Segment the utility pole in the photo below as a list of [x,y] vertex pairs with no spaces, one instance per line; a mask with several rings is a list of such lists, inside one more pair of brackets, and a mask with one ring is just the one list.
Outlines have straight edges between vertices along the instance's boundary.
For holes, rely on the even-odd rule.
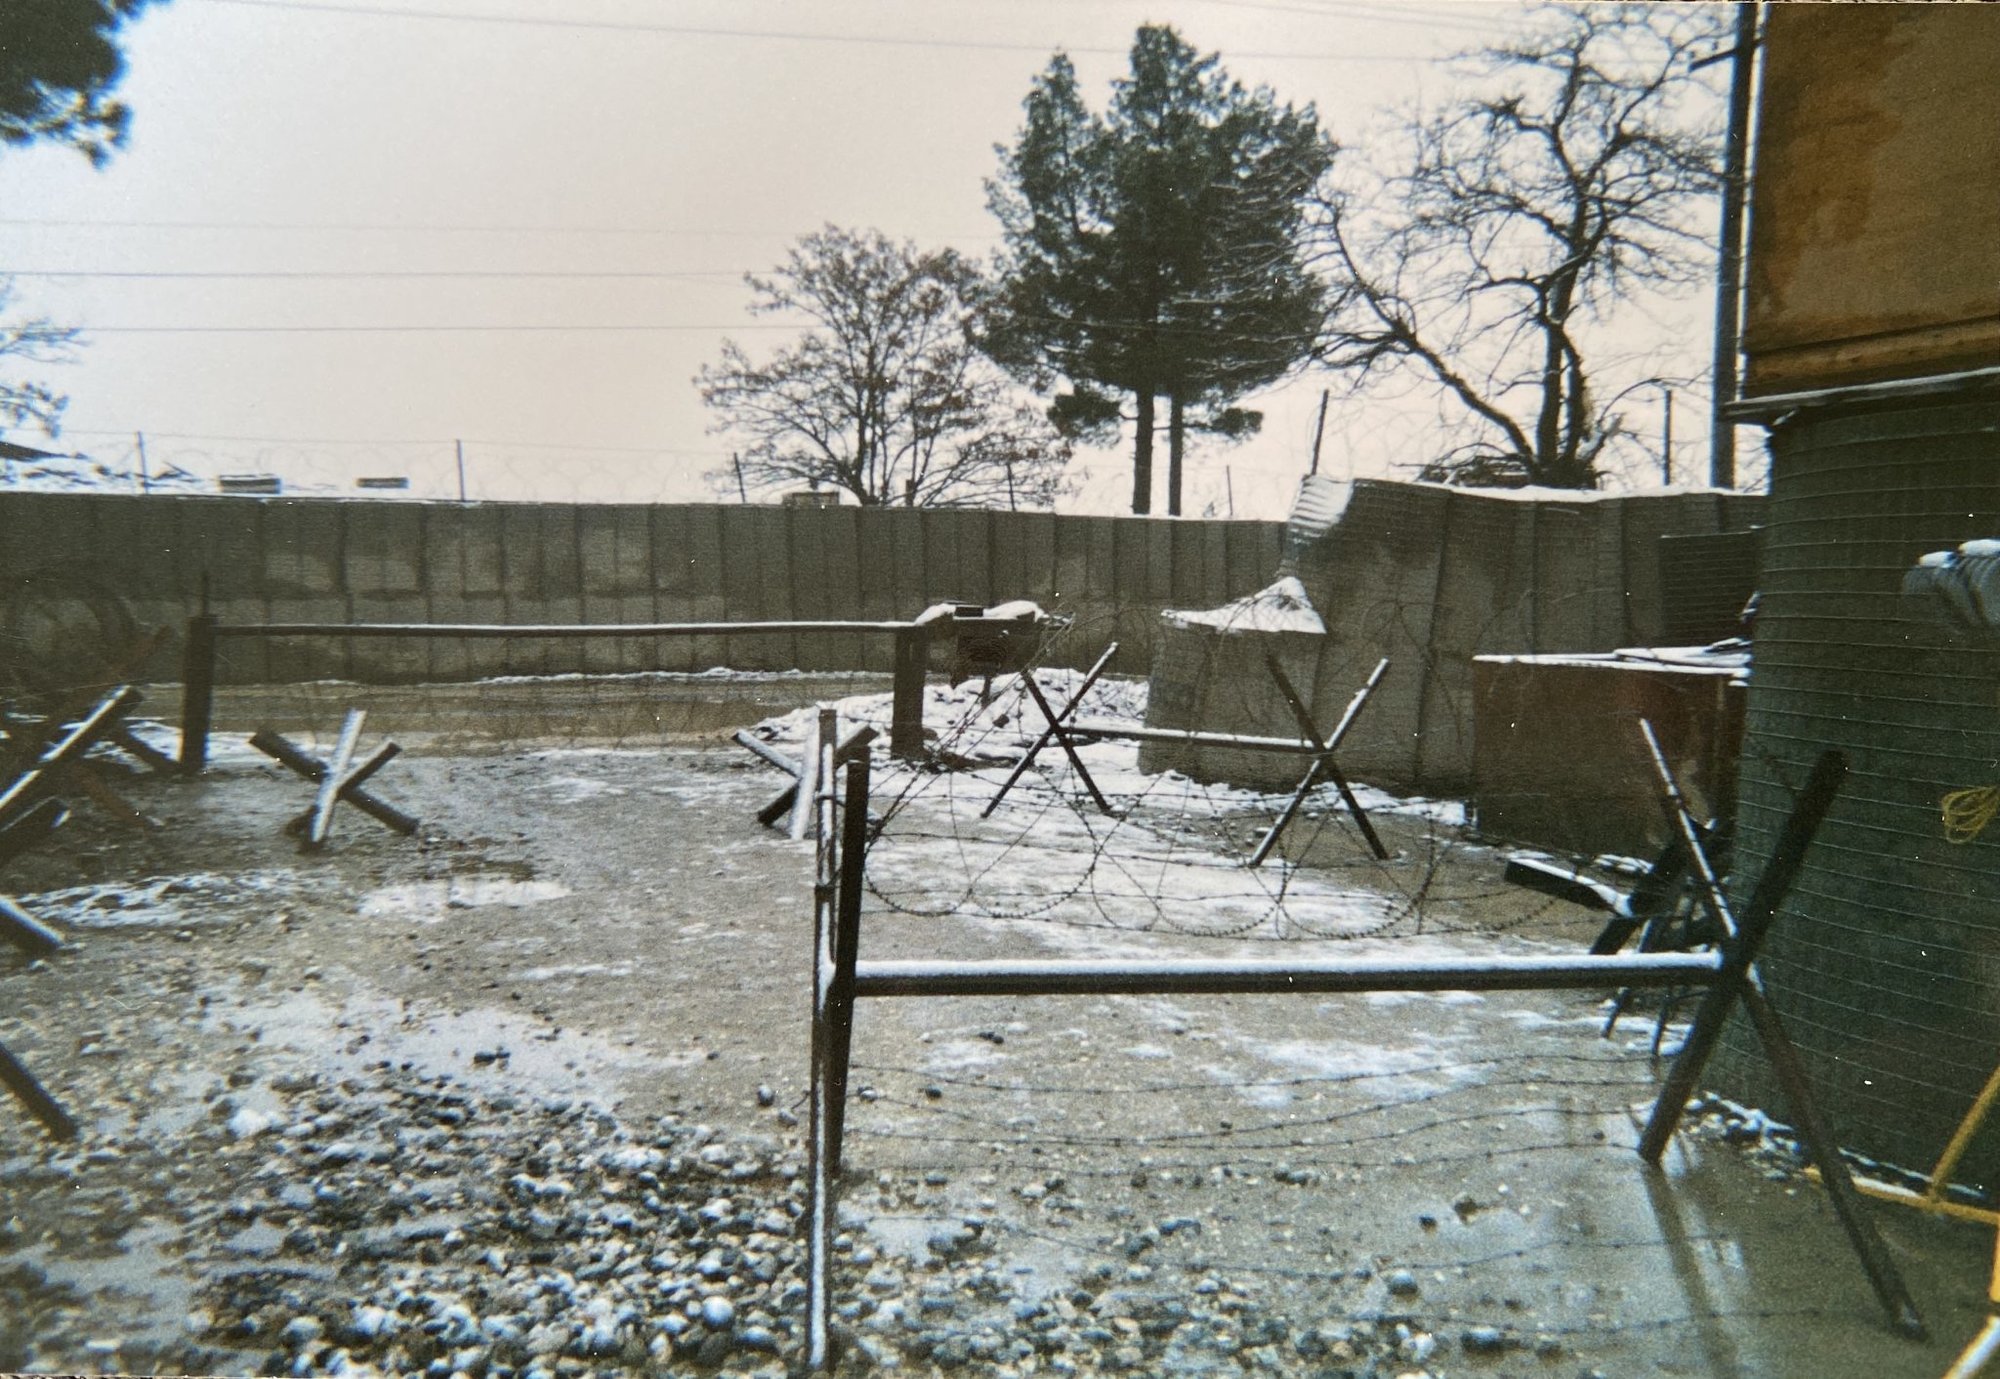
[[1724,412],[1737,395],[1743,281],[1743,247],[1748,160],[1748,141],[1755,73],[1759,5],[1755,3],[1737,3],[1720,221],[1716,319],[1711,404],[1710,483],[1716,488],[1733,488],[1736,482],[1734,422]]
[[466,475],[462,440],[455,440],[455,446],[459,499],[460,503],[465,503],[467,499]]
[[1330,389],[1323,389],[1319,407],[1311,455],[1308,477],[1316,475],[1319,463],[1324,426],[1329,398]]
[[1673,482],[1673,388],[1669,385],[1662,383],[1663,405],[1661,462],[1663,487],[1671,487]]
[[744,505],[748,505],[747,488],[738,452],[732,452],[732,464],[739,492],[740,502]]
[[141,494],[148,494],[150,490],[149,470],[143,432],[135,432],[138,461],[138,475]]
[[1230,518],[1234,519],[1233,488],[1232,467],[1225,465],[1225,484],[1228,507],[1228,514]]
[[1010,456],[1005,462],[1009,508],[1010,512],[1017,509],[1013,462]]

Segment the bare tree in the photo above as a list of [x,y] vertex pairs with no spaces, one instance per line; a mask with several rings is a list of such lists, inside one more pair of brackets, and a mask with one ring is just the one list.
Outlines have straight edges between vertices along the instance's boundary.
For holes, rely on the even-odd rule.
[[1651,368],[1608,357],[1598,330],[1610,309],[1640,292],[1685,292],[1704,282],[1713,259],[1703,207],[1718,185],[1718,98],[1691,61],[1723,45],[1725,13],[1701,6],[1577,5],[1538,10],[1526,36],[1472,57],[1472,92],[1406,125],[1412,155],[1406,168],[1368,183],[1334,187],[1326,197],[1319,244],[1329,275],[1344,285],[1317,354],[1323,364],[1349,373],[1355,388],[1413,374],[1438,391],[1458,421],[1458,443],[1431,459],[1422,477],[1469,483],[1594,488],[1623,426],[1619,403]]
[[[1070,446],[972,343],[972,323],[981,280],[977,268],[953,251],[923,252],[879,234],[830,228],[804,238],[770,278],[749,275],[755,313],[801,315],[811,322],[796,342],[756,364],[735,341],[725,341],[722,361],[696,378],[704,401],[723,417],[716,429],[746,438],[741,470],[745,483],[767,489],[804,483],[846,490],[864,505],[1049,507],[1059,495]],[[734,474],[714,476],[733,485]]]
[[20,362],[52,363],[69,361],[80,334],[76,329],[58,326],[43,317],[10,318],[13,292],[11,279],[0,278],[0,433],[32,425],[51,437],[58,434],[67,399],[38,382],[17,377],[14,367]]

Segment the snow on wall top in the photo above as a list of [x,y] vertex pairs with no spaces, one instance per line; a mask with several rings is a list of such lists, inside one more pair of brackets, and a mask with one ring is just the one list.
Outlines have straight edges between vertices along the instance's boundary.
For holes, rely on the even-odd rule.
[[1206,610],[1164,610],[1161,616],[1171,627],[1205,626],[1229,633],[1252,632],[1325,634],[1325,626],[1298,577],[1286,575],[1264,589],[1216,609]]

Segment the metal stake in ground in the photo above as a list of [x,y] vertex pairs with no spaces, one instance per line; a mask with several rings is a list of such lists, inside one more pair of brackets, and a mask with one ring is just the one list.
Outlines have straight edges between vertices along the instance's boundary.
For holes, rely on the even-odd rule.
[[1765,994],[1754,960],[1767,930],[1802,866],[1806,852],[1847,771],[1842,754],[1831,750],[1820,755],[1741,918],[1733,913],[1649,721],[1641,719],[1640,728],[1662,790],[1662,806],[1685,849],[1698,897],[1726,940],[1723,972],[1708,990],[1656,1104],[1639,1146],[1643,1157],[1657,1164],[1713,1051],[1731,1008],[1740,997],[1786,1097],[1789,1111],[1871,1285],[1897,1330],[1914,1339],[1925,1340],[1928,1331],[1893,1261],[1863,1207],[1837,1143],[1820,1110],[1804,1063]]
[[1060,714],[1052,713],[1045,697],[1026,668],[1019,673],[1044,714],[1046,726],[995,795],[982,810],[980,818],[989,818],[1001,801],[1030,767],[1038,754],[1052,738],[1059,740],[1066,754],[1090,790],[1103,812],[1110,813],[1110,808],[1077,756],[1074,743],[1064,725],[1075,713],[1084,697],[1108,666],[1118,649],[1118,643],[1112,642],[1089,670],[1078,688],[1066,703]]
[[1352,699],[1332,735],[1323,742],[1302,698],[1290,683],[1275,656],[1267,654],[1266,665],[1293,714],[1302,733],[1317,751],[1307,772],[1282,813],[1257,846],[1246,865],[1255,868],[1267,858],[1323,773],[1334,782],[1344,803],[1377,858],[1385,861],[1389,856],[1366,813],[1336,764],[1334,755],[1385,674],[1390,662],[1384,657]]

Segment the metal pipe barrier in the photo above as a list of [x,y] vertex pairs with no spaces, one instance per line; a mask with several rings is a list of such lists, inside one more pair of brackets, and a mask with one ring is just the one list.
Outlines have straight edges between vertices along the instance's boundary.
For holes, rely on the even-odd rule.
[[[1502,955],[1457,959],[1306,961],[1126,960],[860,961],[858,951],[867,832],[867,760],[847,763],[845,802],[836,801],[838,766],[830,749],[836,726],[823,710],[817,774],[815,923],[810,1087],[807,1366],[826,1373],[836,1360],[831,1323],[830,1244],[855,1000],[865,997],[1260,994],[1359,993],[1381,991],[1611,989],[1634,987],[1705,987],[1706,997],[1656,1101],[1638,1152],[1656,1165],[1735,1004],[1744,1002],[1769,1055],[1779,1067],[1813,1155],[1822,1164],[1839,1160],[1795,1056],[1771,1015],[1754,964],[1760,946],[1845,775],[1845,762],[1837,751],[1823,754],[1783,829],[1782,842],[1740,918],[1731,914],[1702,858],[1703,899],[1723,916],[1723,939],[1714,952],[1549,956]],[[1924,1327],[1870,1226],[1841,1211],[1858,1256],[1898,1332],[1921,1340]],[[1677,790],[1667,806],[1685,820]],[[1683,835],[1698,857],[1700,844]]]

